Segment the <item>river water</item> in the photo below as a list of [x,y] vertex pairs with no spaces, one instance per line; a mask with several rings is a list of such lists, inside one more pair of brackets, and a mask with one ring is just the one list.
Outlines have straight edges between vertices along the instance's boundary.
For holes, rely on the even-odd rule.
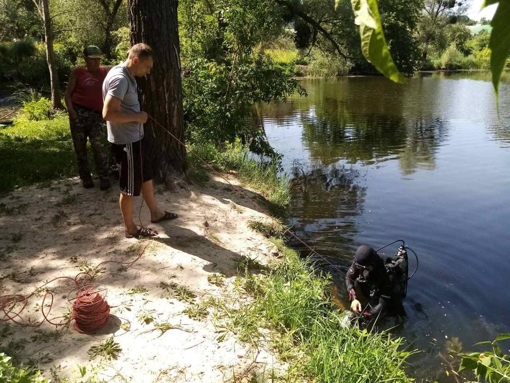
[[[365,244],[378,248],[396,239],[403,239],[419,256],[419,270],[410,281],[405,307],[408,319],[397,332],[423,352],[411,358],[410,374],[420,381],[452,381],[444,371],[451,367],[439,356],[451,342],[461,341],[465,351],[476,349],[474,342],[490,340],[498,333],[510,331],[510,292],[508,281],[510,272],[510,81],[504,77],[500,89],[499,116],[489,73],[459,74],[423,74],[412,79],[405,85],[394,84],[384,78],[356,77],[325,80],[304,80],[299,83],[308,93],[307,97],[292,96],[287,102],[262,107],[263,121],[270,144],[283,155],[283,168],[293,179],[290,223],[298,235],[320,254],[334,258],[339,265],[348,266],[358,245]],[[410,269],[414,270],[416,262],[411,252]]]

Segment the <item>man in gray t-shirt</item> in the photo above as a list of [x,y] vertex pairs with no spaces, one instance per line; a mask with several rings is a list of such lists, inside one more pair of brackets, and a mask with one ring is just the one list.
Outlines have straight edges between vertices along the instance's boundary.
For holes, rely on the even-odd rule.
[[142,139],[144,135],[143,125],[148,119],[147,113],[141,111],[138,95],[135,76],[142,77],[150,73],[153,65],[153,51],[147,44],[136,44],[128,52],[128,56],[125,62],[111,69],[104,81],[102,90],[104,103],[103,110],[103,118],[107,121],[108,139],[112,144],[112,150],[119,168],[120,176],[119,184],[120,188],[120,205],[125,227],[125,234],[126,238],[139,237],[152,237],[158,234],[155,230],[145,227],[139,227],[134,223],[133,216],[134,197],[142,194],[151,214],[151,222],[156,223],[172,219],[178,218],[177,214],[161,210],[157,205],[154,194],[150,161],[144,160]]
[[[129,114],[136,114],[140,113],[140,104],[138,99],[137,86],[136,80],[126,67],[126,63],[121,63],[110,70],[103,83],[102,91],[103,93],[103,100],[109,95],[120,100],[120,104],[119,111]],[[143,123],[136,121],[121,122],[107,121],[108,141],[115,144],[125,144],[135,142],[141,140],[144,134]]]

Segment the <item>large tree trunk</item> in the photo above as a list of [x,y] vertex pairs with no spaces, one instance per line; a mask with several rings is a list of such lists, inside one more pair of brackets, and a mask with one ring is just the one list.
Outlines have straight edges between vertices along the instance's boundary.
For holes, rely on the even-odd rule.
[[53,44],[53,32],[51,24],[51,19],[48,0],[41,0],[40,5],[44,26],[47,64],[49,69],[51,90],[51,100],[54,109],[64,109],[61,98],[58,76],[55,60],[55,56]]
[[146,80],[139,81],[141,92],[142,109],[157,121],[162,127],[149,118],[145,128],[145,134],[149,148],[153,154],[153,164],[157,181],[167,181],[170,173],[182,174],[186,169],[186,152],[185,147],[170,135],[166,130],[170,132],[184,144],[184,133],[180,55],[180,47],[178,31],[178,0],[128,0],[128,10],[131,33],[131,44],[145,43],[152,47],[155,54],[153,70]]

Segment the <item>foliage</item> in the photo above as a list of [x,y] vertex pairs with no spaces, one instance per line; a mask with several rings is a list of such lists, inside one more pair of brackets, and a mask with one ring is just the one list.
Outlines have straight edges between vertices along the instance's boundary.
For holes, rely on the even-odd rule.
[[[279,173],[280,166],[278,160],[263,161],[259,162],[249,158],[249,152],[247,147],[242,145],[239,140],[232,144],[226,146],[224,150],[220,150],[213,144],[199,143],[193,145],[190,149],[190,153],[189,160],[191,169],[200,170],[213,169],[220,172],[233,171],[237,171],[237,177],[244,183],[248,185],[255,186],[260,190],[263,197],[263,201],[271,213],[280,218],[285,218],[288,205],[290,201],[287,178],[280,176]],[[208,165],[206,166],[203,161]]]
[[499,83],[503,69],[510,53],[510,25],[508,21],[510,18],[510,0],[486,0],[484,6],[498,3],[497,9],[491,22],[492,30],[489,45],[491,52],[490,66],[491,66],[493,84],[497,96],[498,95]]
[[371,333],[353,328],[349,329],[341,326],[343,314],[335,309],[327,297],[327,287],[330,282],[327,277],[317,276],[303,260],[293,251],[284,247],[282,240],[273,240],[284,257],[283,261],[271,269],[268,275],[254,275],[247,274],[241,284],[246,292],[254,296],[254,302],[239,309],[230,311],[227,315],[233,321],[227,327],[255,345],[260,341],[261,332],[260,327],[271,328],[274,332],[271,336],[273,346],[290,366],[289,370],[293,375],[291,381],[344,382],[381,382],[385,381],[406,382],[413,381],[405,375],[403,363],[412,352],[402,351],[402,339],[393,339],[386,333]]
[[41,23],[39,19],[35,4],[32,0],[0,0],[0,41],[11,41],[15,39],[24,39],[25,37],[29,37],[37,38],[41,37]]
[[404,79],[398,70],[391,55],[385,39],[380,16],[378,6],[376,0],[368,0],[364,1],[358,0],[352,0],[352,6],[356,18],[355,23],[360,27],[361,45],[362,53],[366,59],[376,67],[376,69],[394,82],[403,83]]
[[510,334],[501,334],[492,341],[480,342],[476,344],[490,344],[492,348],[492,351],[480,352],[476,352],[465,354],[460,354],[462,359],[459,371],[465,370],[469,370],[473,371],[479,380],[483,380],[489,383],[504,382],[510,382],[510,356],[504,354],[498,342],[510,339]]
[[40,372],[32,367],[27,367],[22,365],[18,367],[13,366],[11,358],[4,353],[0,353],[0,383],[49,383],[41,374]]
[[225,141],[234,142],[237,137],[243,137],[246,143],[264,134],[261,130],[257,120],[253,121],[254,115],[253,105],[257,102],[269,102],[283,98],[287,95],[292,94],[297,87],[297,82],[290,78],[291,74],[285,67],[274,65],[268,57],[260,56],[254,59],[247,57],[240,60],[232,66],[217,62],[198,59],[190,63],[189,70],[189,76],[183,79],[183,89],[185,97],[184,105],[188,139],[194,142],[206,141],[216,143],[220,143]]
[[453,70],[462,68],[463,55],[457,48],[453,43],[443,54],[441,57],[441,69]]
[[347,75],[352,65],[350,62],[337,55],[325,53],[317,49],[313,49],[311,53],[311,61],[308,72],[308,76],[315,77],[332,77],[336,76]]
[[180,13],[182,52],[182,60],[186,75],[183,79],[184,107],[187,139],[193,142],[207,141],[217,144],[227,141],[234,142],[237,137],[242,137],[244,142],[255,142],[251,149],[265,151],[261,145],[255,146],[265,134],[256,120],[254,124],[253,105],[258,102],[270,102],[283,99],[298,89],[297,82],[291,78],[293,71],[290,65],[278,65],[260,48],[264,42],[277,37],[283,30],[283,24],[279,15],[279,10],[271,1],[239,0],[222,0],[212,4],[202,0],[188,0],[179,8]]
[[[45,45],[42,43],[36,43],[30,39],[26,39],[12,42],[0,43],[0,78],[21,82],[35,88],[48,88],[50,83],[49,73],[46,60]],[[72,45],[55,44],[55,52],[56,64],[61,85],[63,86],[72,68],[75,64],[76,56],[75,50]]]
[[33,121],[21,120],[15,121],[13,126],[0,130],[0,162],[2,166],[0,170],[0,194],[18,187],[35,183],[72,176],[76,174],[75,159],[67,116],[57,115],[53,120]]
[[49,99],[40,96],[39,94],[33,92],[29,95],[29,99],[23,102],[23,107],[17,118],[20,121],[24,120],[29,121],[39,121],[53,119],[54,113],[51,102]]

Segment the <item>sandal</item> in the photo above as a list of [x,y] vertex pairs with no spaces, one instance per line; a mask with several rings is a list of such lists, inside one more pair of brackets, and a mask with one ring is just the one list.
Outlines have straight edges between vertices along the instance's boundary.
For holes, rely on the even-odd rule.
[[140,227],[135,234],[130,234],[126,232],[125,235],[126,238],[139,238],[154,237],[158,235],[158,232],[154,230],[147,227]]
[[150,221],[153,223],[157,223],[169,220],[177,219],[178,217],[178,215],[174,213],[165,211],[163,216],[160,218],[156,220]]

